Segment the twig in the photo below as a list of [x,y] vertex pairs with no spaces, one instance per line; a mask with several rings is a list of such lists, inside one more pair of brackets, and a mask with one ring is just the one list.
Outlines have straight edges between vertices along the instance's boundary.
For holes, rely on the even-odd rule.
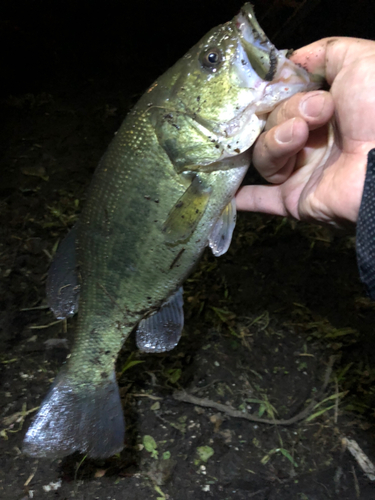
[[316,396],[304,410],[293,417],[289,419],[264,419],[250,414],[246,412],[239,411],[230,406],[214,402],[214,401],[204,398],[199,398],[185,392],[185,391],[176,392],[172,395],[176,400],[193,404],[199,406],[213,408],[234,418],[240,418],[259,423],[275,425],[282,425],[286,426],[291,425],[306,418],[311,412],[324,393],[328,385],[335,357],[331,355],[325,374],[324,383],[318,394]]
[[24,312],[25,311],[40,310],[49,309],[49,306],[47,305],[40,305],[42,306],[38,306],[25,308],[20,309],[20,311]]
[[29,329],[37,330],[40,329],[45,329],[57,324],[58,324],[65,320],[57,320],[45,325],[33,325],[29,326]]
[[28,486],[31,481],[34,477],[37,471],[37,467],[38,468],[37,466],[30,475],[24,484],[24,487]]
[[261,493],[268,492],[269,490],[269,488],[264,489],[260,490],[259,490],[250,494],[248,497],[249,499],[252,498]]
[[136,393],[132,393],[132,396],[137,397],[146,397],[153,400],[162,400],[163,398],[155,396],[148,394]]
[[349,451],[352,454],[359,466],[367,477],[369,479],[372,481],[375,481],[375,466],[359,446],[355,440],[349,439],[344,437],[342,440],[342,443]]
[[356,498],[359,499],[360,499],[360,490],[357,476],[355,470],[354,465],[352,465],[352,472],[354,480],[355,489],[356,493]]

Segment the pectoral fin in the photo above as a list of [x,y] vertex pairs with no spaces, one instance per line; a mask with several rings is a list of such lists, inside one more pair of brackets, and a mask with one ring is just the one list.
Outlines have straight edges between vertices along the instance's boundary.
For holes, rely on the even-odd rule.
[[235,227],[236,221],[236,203],[234,198],[225,208],[221,216],[214,226],[211,234],[209,240],[209,245],[214,255],[218,257],[226,253],[230,245],[232,239],[232,235]]
[[137,346],[141,351],[158,353],[168,351],[172,349],[177,345],[180,338],[184,322],[183,305],[183,290],[182,287],[164,303],[158,312],[142,320],[139,324],[136,333],[136,340]]
[[165,235],[166,242],[170,244],[175,244],[187,240],[192,234],[202,217],[207,206],[212,188],[204,186],[197,174],[188,188],[171,210],[163,226],[163,231]]

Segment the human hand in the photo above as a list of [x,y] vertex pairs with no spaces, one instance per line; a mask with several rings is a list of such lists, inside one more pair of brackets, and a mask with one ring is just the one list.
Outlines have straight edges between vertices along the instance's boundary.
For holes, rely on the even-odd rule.
[[366,170],[368,151],[375,147],[375,41],[337,37],[322,39],[296,51],[291,58],[295,62],[302,65],[309,71],[323,76],[330,86],[330,92],[316,91],[296,95],[279,105],[268,117],[265,130],[254,144],[253,163],[262,176],[273,185],[261,186],[243,186],[236,195],[237,209],[294,217],[299,220],[309,220],[341,227],[355,224],[360,206]]

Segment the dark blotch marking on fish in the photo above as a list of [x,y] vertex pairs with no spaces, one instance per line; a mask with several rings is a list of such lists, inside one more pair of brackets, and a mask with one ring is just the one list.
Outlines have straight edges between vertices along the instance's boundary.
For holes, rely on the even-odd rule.
[[179,201],[175,206],[177,208],[181,208],[184,204],[184,202],[183,201]]
[[103,371],[100,375],[102,379],[103,379],[107,378],[107,374],[104,372]]
[[238,148],[237,147],[234,151],[239,154],[240,153],[240,149]]
[[95,357],[96,358],[93,358],[92,362],[94,363],[92,364],[100,365],[101,367],[102,363],[99,357]]
[[108,350],[106,351],[105,352],[105,353],[103,354],[108,355],[112,352]]
[[97,283],[97,286],[103,290],[103,291],[107,296],[113,303],[115,305],[119,308],[119,310],[123,312],[124,316],[126,316],[127,311],[123,309],[109,293],[106,289],[101,283]]
[[176,256],[172,262],[169,269],[172,269],[176,264],[184,252],[185,250],[185,248],[182,248]]
[[155,199],[154,201],[155,203],[159,203],[159,199]]
[[104,218],[102,228],[103,226],[103,230],[105,237],[109,237],[112,233],[112,232],[110,229],[110,219],[109,214],[107,208],[104,208]]
[[146,200],[150,200],[152,198],[148,195],[144,195],[144,197]]

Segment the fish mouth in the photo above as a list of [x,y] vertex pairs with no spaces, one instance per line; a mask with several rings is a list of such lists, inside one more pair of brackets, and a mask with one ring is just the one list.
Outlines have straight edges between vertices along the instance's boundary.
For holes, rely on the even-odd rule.
[[278,63],[278,51],[268,38],[260,26],[255,16],[253,7],[250,3],[246,3],[241,9],[239,13],[235,18],[235,25],[242,45],[254,70],[255,70],[259,77],[266,81],[272,81],[276,74]]
[[319,76],[310,74],[301,67],[297,66],[289,60],[290,51],[286,50],[277,50],[260,26],[255,16],[253,7],[250,3],[246,3],[241,9],[239,13],[234,19],[238,36],[253,69],[263,81],[270,82],[276,79],[290,82],[290,78],[293,77],[293,83],[301,83],[305,85],[311,84],[310,88],[304,90],[309,90],[321,86],[324,80]]

